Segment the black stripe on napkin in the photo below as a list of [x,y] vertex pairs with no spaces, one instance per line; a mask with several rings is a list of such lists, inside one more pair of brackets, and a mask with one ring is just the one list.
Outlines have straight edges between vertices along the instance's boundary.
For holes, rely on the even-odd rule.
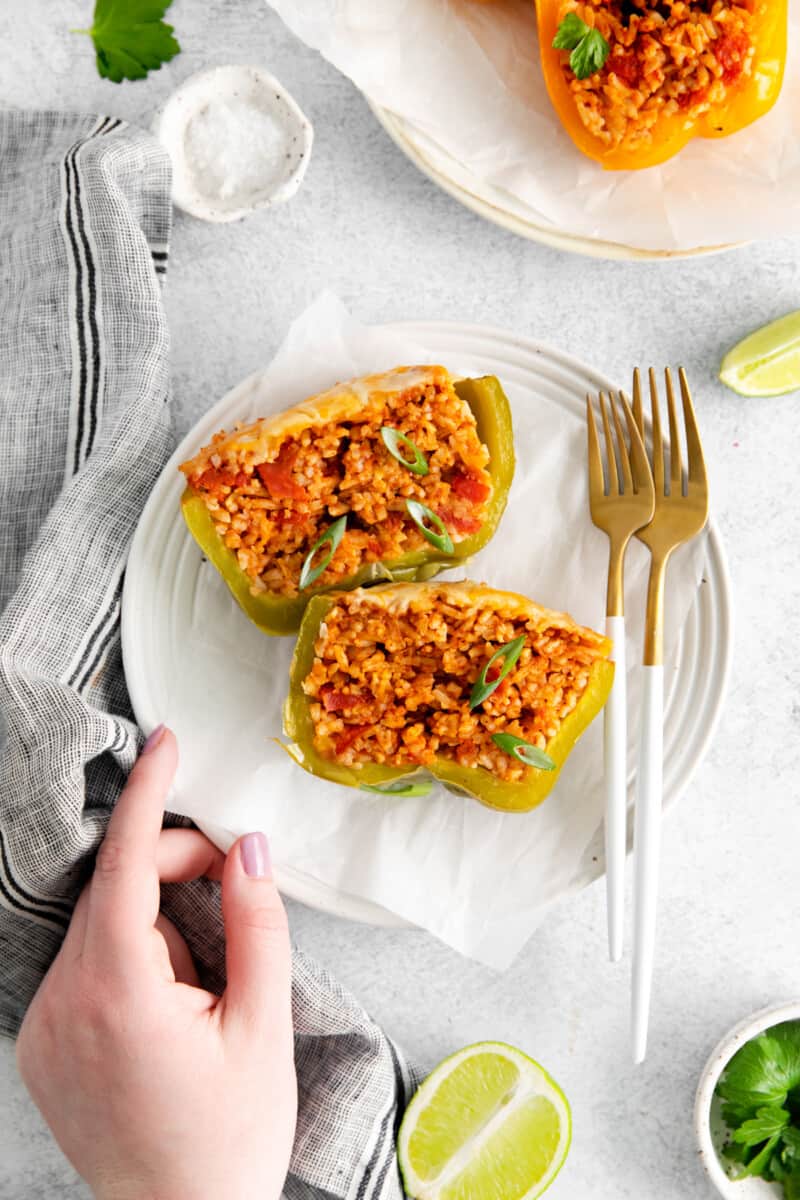
[[120,606],[119,602],[109,611],[110,626],[104,634],[95,654],[86,667],[76,685],[76,690],[81,691],[91,685],[102,660],[109,650],[113,642],[119,633],[119,624]]
[[[76,419],[77,430],[72,461],[72,472],[76,472],[93,448],[98,422],[98,404],[101,374],[101,340],[99,334],[97,312],[96,268],[86,230],[86,221],[81,194],[81,178],[77,158],[79,151],[92,138],[111,133],[124,123],[119,119],[105,117],[93,131],[76,141],[67,153],[64,164],[66,197],[65,222],[76,272],[76,320],[79,355],[79,380]],[[88,389],[89,371],[91,365],[91,390]],[[84,450],[84,439],[88,424],[88,435]]]
[[[58,913],[59,919],[63,916],[68,923],[71,916],[73,906],[68,902],[55,899],[46,899],[35,896],[20,883],[12,869],[8,855],[4,835],[0,829],[0,856],[3,865],[6,883],[4,890],[6,895],[10,895],[8,889],[12,888],[17,893],[22,904],[26,903],[37,908],[54,909],[56,914],[46,914],[55,920]],[[0,887],[3,883],[3,874],[0,872]]]
[[72,251],[72,255],[76,276],[76,326],[79,359],[78,363],[79,375],[76,418],[77,430],[72,465],[72,473],[77,472],[80,460],[79,451],[83,436],[83,409],[87,375],[87,361],[83,312],[83,268],[74,227],[72,211],[72,190],[71,157],[83,143],[82,138],[69,149],[64,161],[65,189],[65,210],[64,215],[66,231]]
[[[109,118],[104,118],[98,127],[87,135],[77,140],[67,153],[64,162],[66,200],[64,217],[75,269],[76,286],[75,297],[76,327],[79,357],[79,379],[76,412],[77,430],[73,455],[72,472],[76,473],[80,465],[84,428],[84,413],[88,376],[87,329],[84,318],[85,301],[83,280],[84,268],[76,231],[77,221],[75,194],[79,189],[75,157],[80,149],[90,138],[104,129],[109,122]],[[85,245],[85,230],[82,229],[82,240]],[[94,290],[94,278],[91,286]]]
[[25,915],[41,922],[52,926],[63,933],[69,925],[68,919],[58,917],[33,908],[21,902],[13,896],[5,885],[1,874],[0,876],[0,900],[6,901],[6,907],[15,912]]
[[[79,435],[75,442],[74,470],[78,471],[81,461],[88,457],[93,447],[97,424],[97,407],[100,373],[100,341],[97,320],[97,299],[95,266],[86,229],[81,193],[81,180],[77,160],[78,152],[91,138],[107,131],[110,126],[120,124],[105,118],[100,127],[87,137],[76,143],[67,155],[68,172],[71,168],[73,186],[71,190],[74,217],[85,263],[87,295],[85,299],[86,329],[81,330],[79,317],[79,338],[83,346],[83,384],[79,394]],[[82,447],[87,400],[86,383],[89,361],[91,365],[91,389],[88,398],[88,420],[89,430],[85,452]],[[76,249],[80,311],[84,311],[84,301],[80,271],[80,257]]]
[[123,725],[119,723],[113,740],[111,744],[108,748],[109,752],[113,754],[121,752],[129,739],[130,733],[128,729]]
[[109,622],[112,636],[116,629],[126,571],[122,570],[114,590],[109,606],[105,609],[101,609],[94,617],[94,626],[80,659],[68,680],[69,685],[79,690],[87,673],[87,664],[97,660],[97,648],[100,643],[100,653],[108,641]]
[[[388,1106],[381,1123],[374,1151],[364,1170],[355,1200],[373,1200],[380,1195],[388,1171],[395,1159],[396,1134],[403,1111],[405,1095],[405,1088],[401,1066],[391,1040],[387,1039],[391,1054],[394,1071],[394,1088]],[[389,1136],[389,1127],[393,1112],[395,1116],[391,1136]]]

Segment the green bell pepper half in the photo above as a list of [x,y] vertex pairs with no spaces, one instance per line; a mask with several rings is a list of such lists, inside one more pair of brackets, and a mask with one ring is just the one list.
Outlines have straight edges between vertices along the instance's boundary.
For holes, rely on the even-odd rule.
[[313,775],[350,787],[385,785],[397,780],[432,776],[452,791],[466,793],[490,808],[508,812],[526,812],[538,806],[554,787],[562,768],[578,739],[605,704],[613,683],[614,663],[606,658],[595,663],[581,699],[546,746],[546,752],[557,766],[553,771],[531,769],[523,782],[505,782],[484,767],[467,768],[448,758],[438,757],[428,767],[413,769],[377,764],[345,765],[325,757],[314,747],[314,729],[309,700],[302,686],[312,667],[319,628],[336,599],[335,593],[315,596],[307,606],[298,637],[290,672],[289,692],[284,705],[284,732],[292,742],[284,748],[298,764]]
[[308,589],[294,598],[266,592],[253,593],[251,579],[241,568],[233,550],[227,547],[215,527],[202,495],[190,486],[185,488],[181,502],[182,513],[189,530],[205,556],[220,573],[240,607],[263,632],[272,635],[287,635],[298,631],[309,600],[315,595],[383,582],[425,581],[442,571],[467,560],[486,545],[495,532],[505,508],[515,469],[512,422],[509,403],[497,377],[487,377],[459,380],[454,386],[458,394],[469,406],[475,416],[478,436],[488,449],[490,458],[487,469],[492,479],[493,488],[484,523],[477,532],[455,544],[453,555],[448,555],[430,544],[390,562],[367,563],[352,576],[333,585]]

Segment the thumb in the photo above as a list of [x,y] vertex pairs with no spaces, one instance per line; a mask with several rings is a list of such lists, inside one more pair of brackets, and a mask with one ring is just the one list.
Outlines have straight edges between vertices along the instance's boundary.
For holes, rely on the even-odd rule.
[[222,903],[226,942],[227,986],[225,996],[225,1025],[232,1023],[243,1025],[250,1031],[269,1030],[272,1034],[291,1033],[291,950],[286,913],[273,878],[268,842],[263,832],[249,833],[237,841],[227,854],[222,878]]

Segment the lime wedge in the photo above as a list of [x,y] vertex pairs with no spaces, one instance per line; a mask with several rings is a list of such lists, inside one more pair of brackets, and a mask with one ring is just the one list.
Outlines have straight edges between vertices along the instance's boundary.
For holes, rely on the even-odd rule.
[[749,397],[765,397],[779,395],[800,389],[800,311],[795,311],[755,331],[732,348],[723,359],[719,375],[720,380],[734,391]]
[[518,1050],[504,1043],[486,1042],[467,1047],[444,1061],[429,1075],[414,1096],[404,1116],[398,1139],[398,1158],[407,1194],[415,1200],[533,1200],[544,1192],[556,1176],[566,1158],[571,1138],[571,1118],[568,1104],[560,1088],[537,1063]]

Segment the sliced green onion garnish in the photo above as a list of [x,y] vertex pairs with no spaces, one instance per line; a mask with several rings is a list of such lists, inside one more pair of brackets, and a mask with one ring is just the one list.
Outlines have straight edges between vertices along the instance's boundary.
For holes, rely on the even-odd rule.
[[432,784],[426,781],[414,782],[406,780],[397,780],[385,785],[374,785],[360,784],[361,790],[379,794],[407,797],[428,796],[432,790]]
[[556,763],[543,751],[522,739],[507,733],[492,734],[492,741],[504,752],[516,758],[523,763],[542,770],[551,771],[556,770]]
[[[454,554],[454,548],[452,540],[442,519],[428,507],[415,500],[406,500],[406,507],[409,514],[425,538],[436,547],[445,553]],[[434,531],[426,527],[426,520],[434,526]]]
[[[347,524],[347,514],[345,514],[328,527],[325,532],[310,550],[304,562],[299,581],[299,589],[303,590],[315,582],[330,563],[340,543]],[[312,566],[313,561],[319,550],[326,545],[330,546],[328,552],[316,567]]]
[[[423,476],[428,474],[429,470],[426,458],[412,440],[395,428],[389,427],[381,427],[380,431],[382,439],[389,453],[400,463],[415,474]],[[404,456],[400,449],[401,445],[407,448],[414,456],[413,462]]]
[[[518,660],[525,642],[525,635],[521,635],[497,649],[484,666],[473,687],[470,697],[470,710],[478,707],[499,685],[506,677]],[[491,681],[487,681],[487,673],[499,657],[504,657],[504,663],[497,677]]]

